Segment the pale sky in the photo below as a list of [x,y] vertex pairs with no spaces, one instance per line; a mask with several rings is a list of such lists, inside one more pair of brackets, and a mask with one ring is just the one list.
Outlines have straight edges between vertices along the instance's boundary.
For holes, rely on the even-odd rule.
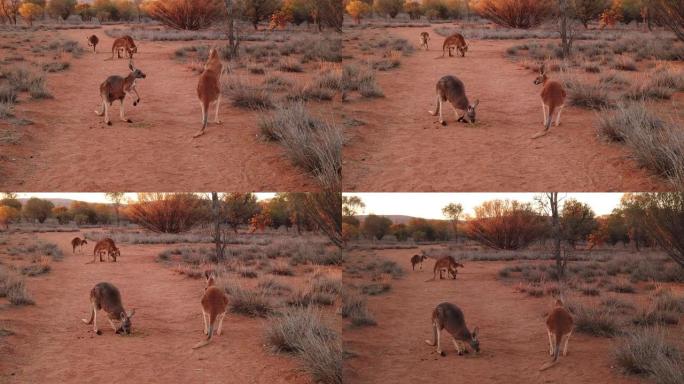
[[[36,197],[45,199],[47,198],[64,199],[68,199],[96,203],[109,203],[111,202],[105,198],[105,193],[33,193],[27,192],[25,193],[17,193],[19,198],[25,198]],[[262,200],[272,198],[276,193],[269,193],[265,192],[263,193],[255,193],[258,200]],[[137,193],[126,193],[125,198],[126,199],[133,201],[137,200]]]
[[[441,211],[443,207],[452,202],[462,204],[465,215],[473,215],[475,207],[488,200],[504,199],[532,202],[534,197],[538,193],[344,193],[345,196],[359,196],[367,207],[359,214],[396,215],[403,215],[431,219],[445,219]],[[619,193],[560,193],[559,198],[573,198],[590,205],[597,215],[609,214],[618,205],[623,194]]]

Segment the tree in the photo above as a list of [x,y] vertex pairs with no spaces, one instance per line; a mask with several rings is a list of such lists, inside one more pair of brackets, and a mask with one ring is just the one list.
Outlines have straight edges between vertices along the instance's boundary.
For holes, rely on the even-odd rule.
[[645,213],[643,217],[644,224],[659,246],[663,248],[671,258],[681,266],[684,267],[684,192],[675,192],[671,193],[650,193],[641,195]]
[[113,202],[115,212],[116,226],[119,226],[120,222],[119,211],[120,205],[123,200],[125,196],[125,192],[109,192],[105,194],[107,198],[108,199]]
[[458,241],[458,223],[459,219],[463,212],[463,206],[459,203],[450,203],[442,209],[442,213],[452,221],[452,225],[454,233],[456,244]]
[[352,0],[347,4],[346,9],[347,13],[353,18],[356,24],[360,24],[361,18],[370,12],[370,6],[366,3],[360,0]]
[[140,225],[145,228],[155,232],[170,233],[179,233],[187,231],[193,228],[196,224],[205,219],[202,208],[203,201],[196,195],[192,193],[139,193],[137,201],[128,205],[127,211],[131,221]]
[[19,14],[19,9],[22,3],[22,0],[0,0],[0,13],[3,17],[5,19],[11,24],[17,24],[17,17]]
[[342,215],[345,217],[352,217],[357,215],[365,208],[365,204],[360,197],[356,196],[342,196]]
[[[476,10],[484,17],[497,24],[507,27],[514,28],[527,29],[536,27],[549,18],[556,11],[552,0],[480,0],[477,4]],[[562,2],[568,0],[558,0]]]
[[19,12],[22,18],[27,22],[28,22],[29,26],[32,26],[33,21],[41,16],[43,12],[43,8],[37,4],[31,3],[23,3],[19,9]]
[[420,18],[423,14],[424,13],[420,3],[416,1],[408,0],[407,0],[404,5],[404,10],[409,16],[411,20],[421,19]]
[[379,14],[384,16],[388,16],[394,18],[403,10],[404,0],[373,0],[373,9]]
[[240,3],[241,13],[245,19],[251,22],[255,30],[258,30],[258,24],[262,21],[267,20],[280,8],[281,4],[279,0],[238,0]]
[[524,248],[541,237],[545,232],[544,222],[529,203],[524,203],[513,200],[492,200],[483,203],[475,209],[475,214],[473,218],[466,222],[465,231],[468,236],[486,246],[497,249],[514,250]]
[[47,4],[46,9],[47,13],[51,16],[56,18],[60,18],[66,20],[70,15],[74,13],[77,2],[76,0],[50,0]]
[[660,24],[671,30],[680,40],[684,41],[684,0],[651,0],[650,4],[650,8],[653,18]]
[[560,222],[564,239],[575,249],[577,241],[584,240],[596,227],[595,214],[588,204],[580,202],[575,199],[569,199],[564,202]]
[[407,241],[410,236],[411,235],[406,225],[407,224],[400,223],[399,224],[395,224],[391,226],[390,230],[393,235],[395,236],[398,241]]
[[207,28],[217,21],[223,19],[227,9],[229,12],[233,10],[233,0],[224,0],[226,7],[225,9],[220,0],[153,0],[144,4],[143,9],[150,17],[159,21],[163,24],[175,29],[188,30],[197,30]]
[[316,228],[326,234],[332,243],[341,249],[345,243],[342,234],[342,196],[341,192],[336,190],[325,189],[320,192],[314,192],[297,195],[301,196],[301,207],[305,213],[308,219],[312,221]]
[[59,206],[61,207],[57,207],[53,208],[52,213],[53,217],[57,220],[60,225],[65,225],[72,221],[73,219],[73,215],[69,210],[67,207]]
[[2,195],[2,199],[0,199],[0,206],[8,206],[16,209],[21,212],[22,205],[17,196],[15,193],[5,193]]
[[555,260],[558,280],[562,280],[564,276],[565,267],[567,263],[567,258],[564,258],[561,252],[562,231],[561,226],[559,212],[559,192],[548,192],[536,197],[536,199],[541,209],[551,216],[551,236],[553,241],[552,256]]
[[229,193],[224,195],[223,202],[223,214],[224,220],[233,230],[236,234],[239,226],[248,224],[250,219],[257,213],[259,208],[255,194],[249,193]]
[[600,15],[608,9],[611,4],[610,0],[570,0],[570,5],[573,16],[581,22],[586,29],[590,21],[598,19]]
[[13,222],[19,219],[20,215],[20,211],[14,207],[5,205],[0,205],[0,225],[5,227],[5,229],[9,229],[9,223]]
[[362,232],[368,237],[373,238],[380,240],[386,235],[390,233],[390,228],[392,225],[392,221],[387,217],[370,214],[364,220],[361,228]]
[[217,192],[211,192],[211,199],[212,203],[211,207],[212,217],[212,221],[214,225],[213,234],[215,244],[216,260],[221,262],[224,258],[224,253],[226,244],[224,240],[225,236],[221,229],[222,220],[221,213],[221,203]]
[[47,218],[51,217],[54,204],[50,201],[32,197],[24,204],[22,213],[25,218],[32,221],[37,221],[42,224]]

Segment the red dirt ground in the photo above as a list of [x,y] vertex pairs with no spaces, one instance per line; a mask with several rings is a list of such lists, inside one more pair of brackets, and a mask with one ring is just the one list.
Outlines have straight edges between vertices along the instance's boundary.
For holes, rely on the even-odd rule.
[[[361,31],[362,40],[374,33],[381,37],[391,36],[405,38],[416,47],[420,31],[428,30],[432,37],[430,51],[417,50],[410,56],[401,58],[401,66],[397,69],[378,73],[378,81],[386,96],[382,99],[354,101],[347,105],[349,115],[367,124],[348,130],[349,142],[343,151],[345,191],[526,191],[549,190],[593,191],[640,191],[663,190],[670,188],[663,180],[638,167],[623,147],[600,142],[596,136],[594,112],[575,108],[565,108],[560,127],[553,127],[547,136],[533,141],[530,137],[542,129],[541,89],[533,84],[535,75],[505,58],[505,48],[524,42],[479,40],[470,42],[469,51],[465,58],[441,58],[442,38],[429,28],[393,28]],[[446,74],[455,75],[464,81],[471,102],[479,97],[478,121],[475,125],[457,124],[450,106],[445,109],[446,127],[440,127],[437,117],[429,116],[428,110],[434,110],[436,81]],[[347,48],[360,40],[349,40],[344,44],[347,52],[358,59],[363,57],[359,51]]]
[[[84,264],[90,260],[93,245],[87,244],[82,254],[72,255],[70,240],[79,233],[51,233],[38,235],[42,239],[59,244],[66,255],[63,261],[52,263],[52,271],[39,277],[27,278],[28,289],[36,302],[35,306],[14,307],[6,304],[0,313],[0,323],[17,334],[1,338],[0,383],[73,382],[93,383],[112,382],[161,383],[223,383],[227,381],[238,383],[311,383],[308,374],[300,369],[295,358],[268,353],[263,346],[264,320],[255,320],[229,313],[225,318],[222,335],[215,338],[209,346],[194,351],[190,348],[203,338],[200,299],[204,289],[203,280],[192,280],[177,274],[154,261],[155,254],[168,246],[122,244],[120,262]],[[114,334],[102,311],[98,313],[98,325],[103,334],[97,337],[90,326],[80,321],[89,313],[89,292],[93,285],[102,281],[108,281],[120,288],[125,308],[137,308],[133,321],[133,335],[121,336]]]
[[[71,68],[63,72],[49,75],[47,84],[56,99],[18,103],[15,115],[34,121],[33,125],[18,128],[24,135],[19,145],[0,147],[0,187],[6,190],[23,191],[92,191],[115,190],[156,191],[192,191],[213,189],[237,191],[309,191],[318,189],[313,179],[294,167],[286,158],[278,145],[266,143],[258,138],[257,114],[230,106],[230,102],[223,98],[220,115],[223,125],[210,124],[207,135],[192,141],[192,136],[200,127],[201,112],[196,93],[197,77],[185,66],[172,60],[173,53],[178,47],[208,42],[162,42],[140,41],[135,63],[148,77],[137,83],[142,102],[134,108],[129,97],[126,101],[126,115],[135,123],[129,124],[119,121],[118,102],[110,112],[113,125],[109,127],[93,112],[100,107],[99,86],[110,74],[128,74],[127,60],[108,60],[113,39],[104,34],[104,29],[95,30],[69,30],[37,33],[50,34],[49,39],[70,38],[86,46],[86,37],[95,32],[100,38],[97,55],[88,50],[80,59],[70,59]],[[20,51],[23,55],[29,58],[31,53]]]
[[[441,280],[426,282],[432,275],[433,260],[426,260],[423,272],[412,272],[409,261],[416,249],[374,251],[377,257],[397,262],[407,272],[403,278],[391,280],[392,287],[388,293],[368,297],[368,307],[377,320],[378,326],[344,329],[345,349],[357,355],[347,359],[346,376],[348,383],[432,383],[439,382],[484,383],[636,383],[641,380],[620,375],[610,364],[611,339],[593,337],[575,332],[569,342],[568,355],[560,358],[560,363],[548,370],[539,373],[539,368],[549,359],[545,317],[553,303],[550,297],[534,298],[514,291],[514,287],[505,285],[496,279],[497,271],[507,264],[503,262],[465,262],[465,268],[459,270],[457,280]],[[458,356],[446,330],[442,335],[442,345],[447,357],[440,357],[435,351],[436,347],[429,346],[423,341],[432,337],[430,318],[434,306],[445,301],[456,303],[464,312],[469,329],[479,326],[481,353]],[[359,279],[345,278],[345,283],[359,284]],[[622,297],[630,302],[635,295]]]

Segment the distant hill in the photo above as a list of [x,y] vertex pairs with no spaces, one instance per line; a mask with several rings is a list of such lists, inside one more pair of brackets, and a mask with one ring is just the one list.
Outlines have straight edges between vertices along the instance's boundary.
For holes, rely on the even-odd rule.
[[[48,198],[43,200],[48,200],[50,201],[57,207],[61,206],[68,207],[70,206],[72,202],[77,201],[77,200],[70,199],[56,198]],[[28,200],[28,198],[19,198],[21,199],[17,199],[22,203],[22,205],[26,203]],[[104,203],[107,204],[109,203]]]
[[[383,216],[389,218],[395,224],[407,224],[410,220],[416,218],[414,217],[403,215],[380,215],[378,216]],[[367,216],[368,215],[357,215],[356,217],[362,222],[364,221]]]

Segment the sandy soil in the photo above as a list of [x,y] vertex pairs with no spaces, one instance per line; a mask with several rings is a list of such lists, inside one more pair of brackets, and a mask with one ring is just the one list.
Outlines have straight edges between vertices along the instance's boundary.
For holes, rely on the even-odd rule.
[[[533,84],[535,74],[518,66],[504,57],[505,49],[522,41],[472,41],[466,58],[441,58],[441,45],[444,39],[429,28],[394,28],[382,30],[363,30],[362,39],[372,35],[404,37],[417,46],[418,32],[429,29],[432,37],[430,51],[418,50],[411,56],[403,57],[400,68],[378,73],[377,77],[386,97],[372,101],[362,100],[350,102],[349,114],[367,124],[348,130],[349,142],[344,151],[344,191],[517,191],[554,190],[589,191],[639,191],[662,190],[669,187],[664,181],[639,168],[625,149],[619,146],[600,142],[595,135],[595,112],[570,107],[564,110],[560,128],[553,127],[549,135],[534,141],[530,137],[542,129],[543,118],[539,94],[541,89]],[[429,116],[428,110],[435,110],[435,85],[439,78],[447,74],[457,76],[465,82],[468,97],[473,101],[479,98],[478,121],[475,125],[457,124],[450,106],[445,110],[448,127],[440,127],[437,117]],[[359,51],[350,48],[350,53],[357,58],[363,57]],[[358,44],[357,40],[345,43],[345,48]]]
[[[449,381],[470,383],[636,383],[640,380],[622,376],[611,367],[610,354],[611,340],[574,333],[569,343],[568,355],[561,358],[560,363],[545,372],[537,371],[548,359],[548,342],[544,321],[553,300],[548,297],[533,298],[520,293],[496,280],[496,273],[506,262],[465,262],[465,269],[460,269],[457,280],[425,281],[432,277],[433,260],[426,260],[423,272],[412,272],[409,260],[415,249],[375,251],[376,256],[399,263],[406,272],[405,277],[392,281],[391,291],[385,294],[369,297],[368,306],[378,322],[377,326],[344,329],[345,348],[358,356],[348,359],[346,370],[347,383],[434,383],[438,381]],[[443,349],[448,355],[441,357],[423,341],[432,337],[430,318],[434,306],[445,301],[456,303],[464,312],[466,321],[471,330],[478,325],[480,329],[481,354],[458,356],[446,332],[442,333]],[[345,283],[360,284],[359,279],[345,279]]]
[[[216,383],[229,381],[237,383],[310,383],[309,375],[298,368],[296,359],[267,353],[263,346],[263,321],[230,314],[225,317],[222,334],[205,348],[193,351],[191,347],[202,339],[203,326],[199,301],[204,289],[203,281],[185,278],[154,262],[154,257],[164,246],[122,244],[120,263],[84,264],[91,256],[93,245],[89,244],[82,254],[72,255],[69,241],[78,233],[52,233],[38,235],[43,239],[60,244],[65,256],[64,261],[52,263],[53,270],[46,275],[27,279],[28,288],[36,302],[36,306],[16,307],[5,305],[0,314],[0,322],[16,334],[0,339],[3,357],[0,361],[0,383],[54,382],[75,382],[100,383],[105,382],[184,383],[191,382]],[[93,285],[102,281],[108,281],[120,288],[126,309],[138,308],[133,320],[133,334],[129,336],[115,335],[101,312],[98,325],[104,334],[96,336],[90,327],[79,320],[88,314],[89,292]]]
[[[179,47],[204,42],[162,42],[140,41],[135,63],[148,77],[137,83],[142,102],[134,108],[130,98],[125,99],[126,114],[134,123],[128,124],[119,120],[118,104],[110,111],[113,124],[110,128],[93,112],[100,107],[99,86],[110,74],[127,74],[127,60],[109,60],[112,40],[100,30],[69,30],[45,33],[73,39],[86,45],[86,37],[95,32],[100,38],[97,55],[87,51],[80,59],[69,59],[72,67],[64,72],[48,75],[48,87],[55,96],[53,100],[23,102],[17,105],[16,116],[34,121],[33,125],[18,128],[24,134],[20,145],[0,147],[0,188],[17,191],[56,190],[100,191],[107,190],[164,191],[210,190],[253,191],[257,190],[302,191],[318,190],[314,180],[292,165],[278,145],[266,143],[258,138],[257,114],[229,106],[229,101],[223,100],[220,115],[222,125],[211,124],[205,136],[192,140],[192,136],[200,127],[201,112],[196,93],[197,77],[185,66],[174,61],[171,54]],[[30,58],[29,52],[20,52]]]

